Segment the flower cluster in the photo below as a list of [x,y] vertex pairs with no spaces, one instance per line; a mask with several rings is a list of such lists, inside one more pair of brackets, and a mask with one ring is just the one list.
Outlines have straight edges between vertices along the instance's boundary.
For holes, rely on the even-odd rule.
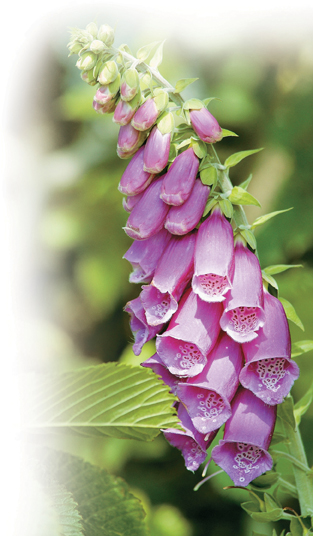
[[[268,450],[276,419],[276,406],[281,403],[299,374],[298,366],[291,359],[291,348],[288,322],[281,302],[264,288],[258,258],[251,250],[240,232],[235,232],[217,200],[210,204],[211,212],[207,219],[202,218],[210,193],[210,187],[202,181],[201,169],[206,153],[201,156],[201,145],[216,143],[222,138],[222,128],[200,100],[192,99],[181,108],[181,117],[185,118],[187,125],[175,127],[173,112],[166,87],[154,87],[151,80],[151,69],[139,71],[140,61],[133,58],[125,48],[113,49],[114,31],[107,26],[96,27],[93,23],[84,30],[74,30],[69,51],[80,55],[77,65],[82,71],[82,78],[92,85],[99,84],[92,107],[99,113],[114,113],[113,120],[120,125],[116,152],[122,158],[132,157],[121,178],[118,188],[124,196],[123,205],[129,216],[124,230],[134,241],[124,256],[132,265],[131,282],[143,284],[139,296],[126,304],[125,310],[130,316],[130,324],[134,337],[133,353],[139,355],[145,343],[156,336],[156,353],[142,364],[158,374],[178,398],[177,411],[183,428],[163,430],[167,440],[182,451],[187,469],[196,470],[206,457],[208,448],[221,426],[225,424],[223,440],[212,449],[212,459],[229,474],[236,486],[244,486],[273,466]],[[182,143],[172,143],[177,132],[183,139]]]

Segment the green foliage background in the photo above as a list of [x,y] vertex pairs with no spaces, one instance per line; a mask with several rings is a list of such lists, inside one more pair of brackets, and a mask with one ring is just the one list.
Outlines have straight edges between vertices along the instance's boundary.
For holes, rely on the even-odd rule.
[[[66,50],[67,32],[65,28],[47,43],[39,80],[29,80],[28,110],[20,110],[32,133],[39,128],[37,142],[42,132],[44,140],[39,143],[41,164],[34,179],[43,200],[33,236],[33,258],[27,280],[29,295],[36,296],[29,332],[42,341],[37,350],[20,357],[23,371],[65,371],[83,366],[110,361],[137,364],[154,353],[153,343],[147,343],[140,358],[133,356],[127,315],[122,310],[125,303],[138,295],[139,288],[128,283],[129,264],[121,258],[132,242],[121,229],[127,218],[117,184],[128,162],[119,160],[116,154],[118,128],[109,117],[99,116],[91,109],[94,90],[81,81],[73,58],[68,59]],[[222,126],[237,133],[239,138],[227,138],[216,146],[222,162],[233,152],[261,147],[265,150],[246,159],[232,170],[231,176],[234,184],[239,185],[252,172],[254,176],[248,191],[261,202],[262,208],[252,207],[247,210],[250,223],[261,214],[290,207],[295,209],[272,220],[256,231],[262,268],[270,264],[304,264],[302,269],[290,270],[277,276],[281,294],[294,305],[306,329],[304,336],[296,325],[291,327],[293,341],[313,338],[313,212],[313,81],[312,42],[288,49],[239,46],[213,54],[205,46],[196,53],[183,40],[179,42],[169,37],[160,71],[173,85],[179,78],[200,77],[198,81],[183,92],[185,98],[219,97],[209,107]],[[249,500],[245,491],[221,489],[232,482],[226,475],[219,475],[194,493],[192,489],[201,478],[200,471],[195,475],[186,471],[182,457],[159,436],[153,443],[145,443],[111,438],[77,439],[47,435],[42,442],[68,452],[126,479],[135,495],[143,501],[152,536],[223,536],[227,534],[250,535],[252,530],[269,535],[271,528],[251,520],[240,507],[240,501]],[[302,373],[292,391],[296,402],[311,385],[313,376],[313,352],[296,358]],[[133,51],[158,37],[146,35],[141,27],[125,34],[117,30],[117,45],[126,41]],[[302,420],[302,431],[310,466],[313,462],[312,406]],[[297,508],[297,502],[286,495],[286,506]],[[286,462],[279,462],[286,472],[291,470]]]

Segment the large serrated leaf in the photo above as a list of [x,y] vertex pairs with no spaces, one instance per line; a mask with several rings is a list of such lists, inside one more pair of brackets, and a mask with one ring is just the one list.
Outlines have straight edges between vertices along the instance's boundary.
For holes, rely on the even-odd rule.
[[129,438],[141,440],[151,440],[157,436],[161,428],[179,427],[178,420],[172,405],[176,398],[168,392],[168,387],[163,384],[151,370],[139,367],[133,367],[125,364],[107,363],[54,376],[37,376],[35,384],[31,386],[28,395],[30,406],[25,417],[26,426],[32,431],[71,431],[87,437],[103,435],[120,438]]
[[282,213],[292,210],[293,207],[291,207],[291,208],[283,210],[277,211],[270,213],[264,215],[257,218],[253,223],[251,227],[254,228],[258,226],[262,225],[270,219]]
[[230,200],[232,204],[239,205],[254,205],[260,207],[262,207],[261,206],[258,200],[244,189],[238,186],[235,186],[232,190],[229,196],[229,200]]
[[279,298],[284,308],[287,318],[294,323],[303,331],[304,331],[304,327],[302,322],[298,316],[294,308],[291,303],[287,300],[283,298]]
[[245,158],[262,150],[263,150],[263,148],[259,148],[259,149],[252,150],[242,151],[235,153],[229,157],[228,157],[224,163],[225,167],[228,168],[235,166]]
[[60,534],[63,536],[84,536],[82,530],[82,518],[78,511],[78,504],[75,502],[71,493],[63,488],[63,486],[50,484],[49,489],[49,495],[56,512],[61,530]]
[[163,57],[163,48],[165,41],[165,39],[158,47],[155,52],[149,63],[150,67],[157,70],[162,61]]
[[303,340],[292,344],[292,350],[291,357],[295,357],[303,354],[312,350],[313,350],[313,340]]
[[47,474],[50,478],[57,480],[59,484],[72,494],[81,515],[84,534],[90,536],[115,536],[119,535],[128,536],[148,536],[148,531],[144,521],[145,513],[138,499],[131,494],[128,485],[120,478],[110,475],[106,471],[68,454],[48,449],[40,453],[40,458],[44,471],[43,479]]
[[198,80],[200,78],[188,78],[186,79],[181,79],[176,82],[175,87],[175,91],[172,93],[179,93],[182,91],[191,84]]

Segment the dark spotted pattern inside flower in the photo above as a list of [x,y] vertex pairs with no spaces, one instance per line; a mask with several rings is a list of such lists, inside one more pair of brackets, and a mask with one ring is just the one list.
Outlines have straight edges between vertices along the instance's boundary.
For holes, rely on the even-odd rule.
[[201,417],[207,419],[213,419],[219,415],[224,410],[225,406],[223,399],[214,391],[208,391],[207,397],[202,393],[198,394],[197,398],[199,401],[197,408],[200,411],[197,413],[197,417]]
[[229,286],[227,276],[222,276],[215,274],[211,273],[209,274],[202,275],[198,277],[198,280],[203,292],[209,296],[221,296]]
[[244,306],[231,310],[231,315],[230,324],[233,325],[233,329],[237,332],[243,333],[244,334],[249,333],[255,330],[258,326],[257,309],[256,307],[242,307]]
[[[163,318],[167,312],[170,306],[170,297],[169,295],[165,295],[161,301],[155,305],[154,305],[150,308],[151,312],[155,317],[159,318]],[[157,294],[157,298],[161,298],[163,296],[162,295],[159,291]]]
[[[247,443],[237,443],[237,453],[234,458],[236,464],[232,466],[235,469],[239,469],[244,470],[245,473],[249,473],[253,469],[257,469],[260,467],[255,463],[260,459],[263,450],[254,445]],[[246,478],[242,477],[238,479],[242,482],[244,482]]]
[[283,358],[266,358],[268,359],[261,360],[255,363],[256,371],[263,385],[268,389],[275,392],[280,388],[280,380],[284,378],[287,372],[285,369],[286,360]]
[[186,342],[182,345],[179,345],[180,352],[177,352],[175,358],[180,360],[180,366],[185,369],[190,368],[199,363],[199,364],[204,362],[204,358],[202,354],[196,345],[188,342]]

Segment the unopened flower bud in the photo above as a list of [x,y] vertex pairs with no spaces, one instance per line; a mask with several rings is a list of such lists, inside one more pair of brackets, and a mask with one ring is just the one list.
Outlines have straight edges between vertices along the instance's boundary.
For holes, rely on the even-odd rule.
[[97,36],[98,30],[97,26],[93,21],[86,26],[87,33],[88,31],[95,39]]
[[102,41],[109,47],[113,44],[114,40],[114,30],[108,25],[101,25],[100,27],[96,38]]
[[116,105],[116,103],[114,99],[111,100],[104,104],[100,104],[94,100],[93,101],[93,107],[96,112],[100,114],[110,113],[114,112]]
[[121,99],[119,101],[116,108],[113,119],[114,122],[122,126],[123,126],[129,123],[133,117],[141,101],[141,93],[137,93],[137,95],[130,101],[125,101]]
[[131,152],[136,149],[136,150],[141,146],[144,141],[145,137],[144,133],[140,132],[135,129],[129,124],[121,127],[119,131],[117,147],[119,151],[123,153],[127,153]]
[[150,129],[153,124],[156,120],[159,114],[158,109],[153,99],[149,98],[142,104],[136,112],[132,120],[132,124],[135,129],[143,131]]
[[96,64],[97,60],[97,56],[94,53],[90,52],[86,52],[82,54],[80,59],[76,64],[77,67],[82,70],[85,71],[92,69]]
[[98,54],[100,53],[107,48],[103,42],[100,40],[97,39],[93,40],[90,46],[90,50],[96,54]]
[[100,104],[105,104],[114,98],[118,91],[119,91],[120,81],[120,75],[118,72],[118,75],[116,79],[111,84],[102,86],[99,87],[95,95],[94,100]]
[[172,131],[174,127],[174,120],[171,112],[164,112],[159,119],[156,126],[152,130],[146,143],[144,157],[144,169],[152,173],[158,173],[164,169],[167,165],[169,157],[171,137]]
[[214,116],[204,107],[200,109],[190,109],[190,118],[192,126],[196,133],[200,138],[202,140],[207,143],[214,143],[221,140],[223,136],[222,130]]
[[76,41],[75,41],[68,43],[68,47],[70,51],[70,53],[69,55],[77,54],[82,50],[83,46],[82,44]]
[[115,80],[117,76],[119,71],[118,70],[117,64],[113,61],[107,61],[103,66],[100,71],[99,73],[98,80],[102,85],[106,85],[111,83]]
[[86,82],[90,85],[93,86],[97,84],[97,80],[94,78],[92,69],[87,71],[82,71],[81,75],[81,79]]
[[191,147],[177,156],[164,178],[162,189],[161,197],[164,202],[171,205],[182,205],[188,198],[193,188],[199,166],[199,161]]
[[121,98],[126,101],[132,100],[138,92],[140,88],[139,76],[137,70],[130,68],[125,71],[122,77],[121,90]]

